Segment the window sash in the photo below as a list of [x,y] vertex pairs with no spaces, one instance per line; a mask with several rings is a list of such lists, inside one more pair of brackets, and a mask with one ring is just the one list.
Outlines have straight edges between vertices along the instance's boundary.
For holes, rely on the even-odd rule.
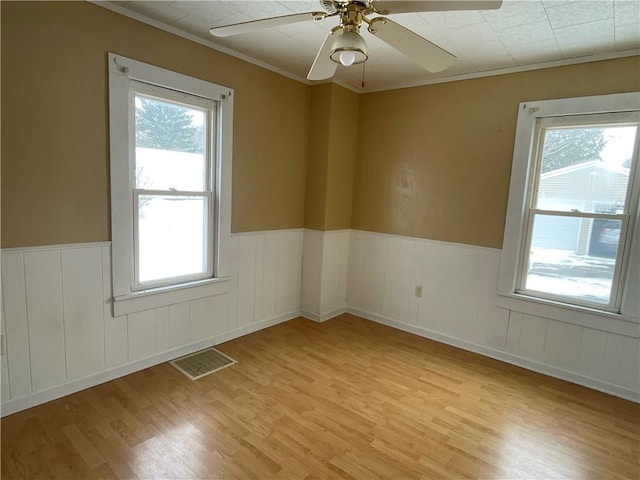
[[[133,204],[133,247],[132,266],[133,278],[132,291],[137,291],[200,280],[214,278],[214,248],[215,244],[214,223],[215,217],[213,205],[214,203],[213,192],[172,191],[154,190],[134,189]],[[188,275],[176,276],[144,282],[139,279],[140,268],[139,223],[139,196],[164,197],[170,196],[181,197],[185,196],[192,197],[199,197],[205,200],[205,210],[203,216],[203,227],[206,261],[206,272]]]
[[[580,212],[564,212],[530,209],[526,216],[524,242],[519,266],[518,279],[516,286],[516,293],[559,302],[566,303],[613,312],[619,312],[621,300],[621,281],[623,277],[623,258],[625,250],[629,220],[629,215],[619,214],[587,214]],[[573,218],[617,220],[621,222],[620,236],[616,255],[609,299],[609,303],[588,302],[572,296],[554,294],[537,290],[527,289],[526,285],[533,238],[533,230],[535,218],[541,215]]]
[[[636,135],[631,167],[627,184],[623,213],[629,214],[631,208],[635,208],[633,187],[638,160],[638,144],[640,140],[640,112],[618,112],[616,113],[607,113],[580,115],[568,115],[552,117],[541,117],[536,119],[535,125],[534,148],[532,152],[531,173],[526,202],[526,209],[533,209],[532,205],[536,205],[542,172],[542,156],[544,149],[545,132],[550,129],[559,128],[569,129],[573,127],[578,128],[595,127],[613,127],[636,126]],[[568,212],[559,209],[558,212]],[[596,211],[591,214],[596,215]]]
[[132,80],[129,87],[130,96],[129,101],[129,156],[130,182],[131,188],[136,189],[135,174],[135,96],[140,95],[145,97],[173,103],[196,109],[205,111],[205,146],[204,150],[205,160],[205,179],[203,191],[213,191],[217,183],[217,163],[220,141],[219,118],[220,112],[218,106],[218,102],[191,94],[185,93],[154,85]]

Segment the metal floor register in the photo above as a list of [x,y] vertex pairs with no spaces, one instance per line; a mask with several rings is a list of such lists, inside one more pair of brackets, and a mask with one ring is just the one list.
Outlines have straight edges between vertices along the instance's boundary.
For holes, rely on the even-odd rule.
[[236,361],[213,347],[208,349],[197,352],[175,360],[169,363],[191,379],[195,380],[237,363]]

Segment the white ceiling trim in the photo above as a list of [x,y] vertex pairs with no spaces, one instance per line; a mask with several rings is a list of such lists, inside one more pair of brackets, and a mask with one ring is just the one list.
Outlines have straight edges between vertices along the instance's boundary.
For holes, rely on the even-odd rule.
[[307,85],[313,84],[305,78],[300,77],[282,69],[252,57],[203,39],[197,36],[177,28],[120,6],[111,2],[96,0],[87,0],[91,3],[117,13],[139,21],[194,42],[221,52],[247,62],[271,71]]
[[635,49],[609,53],[591,55],[521,66],[501,68],[498,69],[414,82],[392,85],[380,88],[357,88],[344,82],[334,79],[327,81],[313,82],[263,61],[231,49],[203,39],[185,31],[120,6],[112,2],[96,0],[88,0],[89,2],[101,7],[165,31],[231,56],[307,85],[314,85],[332,82],[355,93],[369,93],[466,80],[550,68],[565,66],[640,55],[640,49]]
[[91,3],[104,8],[144,23],[213,49],[255,65],[307,85],[316,85],[328,83],[334,83],[355,93],[363,93],[362,89],[356,88],[342,81],[334,79],[329,79],[325,81],[311,81],[255,58],[241,53],[234,50],[203,39],[197,36],[180,29],[125,8],[112,2],[96,0],[87,0]]
[[640,49],[633,49],[617,52],[613,52],[559,60],[535,64],[503,68],[454,76],[395,85],[386,87],[367,89],[366,87],[357,91],[360,93],[370,93],[429,85],[442,83],[446,83],[464,80],[509,74],[514,73],[580,64],[633,56],[640,56]]
[[358,94],[362,93],[366,93],[364,90],[357,88],[342,81],[334,78],[335,79],[330,79],[323,81],[319,81],[305,82],[311,85],[318,85],[322,84],[333,83],[346,89]]

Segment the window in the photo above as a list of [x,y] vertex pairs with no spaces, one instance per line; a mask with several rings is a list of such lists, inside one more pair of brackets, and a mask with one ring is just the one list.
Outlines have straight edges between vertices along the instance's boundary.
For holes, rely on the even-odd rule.
[[224,281],[228,276],[228,246],[230,234],[230,183],[231,157],[232,91],[224,87],[115,55],[109,54],[112,217],[112,249],[114,313],[119,314],[142,310],[218,293],[227,288]]
[[638,317],[637,294],[632,294],[638,283],[634,254],[638,247],[637,222],[640,187],[638,160],[640,113],[640,94],[621,94],[604,96],[522,103],[519,110],[509,202],[500,276],[499,294],[563,306]]
[[215,143],[211,141],[210,131],[215,131],[216,102],[137,82],[131,82],[134,134],[130,140],[133,144],[133,166],[135,177],[133,184],[134,244],[134,279],[132,287],[137,290],[149,287],[211,277],[213,273],[211,253],[213,236],[212,227]]

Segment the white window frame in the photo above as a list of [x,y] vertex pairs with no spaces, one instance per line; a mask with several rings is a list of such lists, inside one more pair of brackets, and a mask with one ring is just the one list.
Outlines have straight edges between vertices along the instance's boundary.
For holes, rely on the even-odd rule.
[[631,112],[640,111],[640,92],[542,101],[524,102],[519,105],[507,214],[498,285],[497,306],[508,309],[617,333],[635,336],[639,336],[640,310],[640,253],[639,209],[640,169],[637,156],[640,131],[636,138],[633,178],[634,190],[630,193],[628,232],[621,231],[621,237],[626,238],[624,262],[618,270],[621,280],[617,297],[610,308],[599,307],[595,305],[579,304],[550,296],[532,295],[522,290],[518,282],[522,275],[523,261],[527,244],[528,213],[532,167],[536,157],[536,130],[539,120],[556,117]]
[[[231,205],[232,130],[233,124],[233,90],[225,87],[111,53],[108,56],[109,86],[111,202],[113,314],[117,316],[226,292],[230,289]],[[141,286],[137,280],[135,267],[136,235],[134,153],[133,104],[133,92],[153,91],[155,87],[172,91],[174,101],[182,95],[194,96],[215,103],[216,114],[215,129],[209,136],[216,144],[214,160],[210,174],[211,194],[209,223],[210,247],[210,268],[206,275],[195,278],[191,277]]]

